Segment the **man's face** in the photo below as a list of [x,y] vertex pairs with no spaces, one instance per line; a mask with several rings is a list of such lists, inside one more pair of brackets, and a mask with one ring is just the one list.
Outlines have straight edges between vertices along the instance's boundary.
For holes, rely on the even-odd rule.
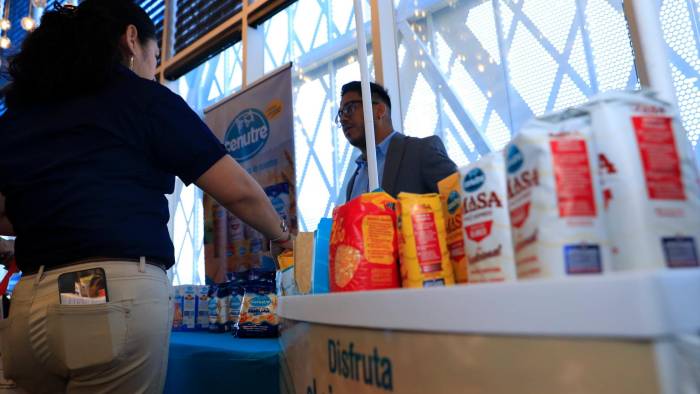
[[344,134],[349,143],[357,148],[364,149],[365,145],[365,130],[361,95],[357,92],[351,91],[343,95],[340,102],[338,119],[341,125]]

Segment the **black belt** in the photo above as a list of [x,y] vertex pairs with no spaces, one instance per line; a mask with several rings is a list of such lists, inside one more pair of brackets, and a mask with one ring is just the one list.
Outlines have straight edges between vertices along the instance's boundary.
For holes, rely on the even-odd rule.
[[[44,272],[48,272],[52,270],[65,268],[76,265],[90,263],[95,263],[109,261],[126,261],[139,263],[141,259],[127,258],[94,258],[82,260],[65,264],[57,265],[52,266],[44,268]],[[162,269],[163,271],[167,273],[166,265],[158,261],[146,259],[145,263]],[[27,276],[37,274],[39,271],[38,267],[37,269],[30,271],[21,270],[22,272],[22,276]]]

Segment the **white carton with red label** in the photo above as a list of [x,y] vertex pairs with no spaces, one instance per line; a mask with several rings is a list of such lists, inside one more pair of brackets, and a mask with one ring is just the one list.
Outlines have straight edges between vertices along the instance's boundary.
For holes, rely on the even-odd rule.
[[610,260],[605,224],[603,217],[602,195],[598,179],[596,155],[591,141],[590,118],[584,111],[571,110],[534,120],[527,124],[505,149],[508,200],[516,266],[518,278],[557,277],[580,274],[593,274],[605,271]]
[[585,107],[590,111],[596,146],[599,153],[599,162],[605,202],[607,226],[612,244],[614,270],[624,270],[669,267],[695,267],[699,266],[700,246],[700,180],[690,144],[680,123],[677,113],[667,104],[657,100],[648,92],[614,93],[601,96]]
[[505,169],[503,157],[501,152],[487,154],[476,162],[464,167],[460,168],[463,221],[462,226],[469,269],[469,283],[511,281],[516,279],[515,266],[513,262],[513,250],[507,204]]

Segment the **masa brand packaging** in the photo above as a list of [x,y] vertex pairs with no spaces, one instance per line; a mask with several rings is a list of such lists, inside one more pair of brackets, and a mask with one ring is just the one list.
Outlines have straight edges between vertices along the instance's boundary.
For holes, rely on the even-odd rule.
[[552,277],[603,272],[610,259],[603,213],[602,196],[598,179],[596,155],[591,141],[590,118],[585,112],[572,110],[533,120],[527,124],[505,149],[509,210],[518,278]]
[[469,283],[475,283],[510,281],[517,279],[513,255],[513,248],[510,219],[507,203],[507,193],[505,167],[504,160],[501,152],[495,152],[483,156],[478,161],[460,169],[462,199],[461,200],[461,210],[463,214],[462,228],[469,267]]
[[465,246],[462,228],[462,219],[463,215],[461,199],[460,172],[456,172],[451,175],[438,182],[438,188],[442,205],[446,229],[447,245],[456,283],[468,283],[468,263],[465,251]]
[[700,258],[700,180],[690,144],[680,123],[678,115],[671,106],[654,98],[650,92],[604,94],[585,107],[591,114],[595,140],[599,154],[599,166],[602,180],[608,230],[612,244],[613,266],[615,270],[628,270],[667,267],[698,267]]
[[364,194],[334,209],[330,249],[330,276],[332,292],[382,289],[399,287],[399,277],[397,261],[398,255],[396,224],[395,199],[382,191]]
[[402,192],[398,196],[398,221],[400,261],[400,269],[403,287],[425,287],[453,285],[454,281],[453,271],[447,246],[446,228],[444,220],[440,198],[438,194],[415,194]]

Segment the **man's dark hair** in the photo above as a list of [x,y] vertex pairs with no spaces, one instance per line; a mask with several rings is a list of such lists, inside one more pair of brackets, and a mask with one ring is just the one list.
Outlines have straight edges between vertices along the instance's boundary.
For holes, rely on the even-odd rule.
[[[387,106],[391,111],[391,100],[389,96],[388,91],[382,86],[374,82],[370,82],[370,89],[373,99],[377,99],[387,105]],[[352,81],[342,86],[341,91],[341,97],[350,92],[357,92],[360,96],[362,95],[361,82],[359,81]]]

